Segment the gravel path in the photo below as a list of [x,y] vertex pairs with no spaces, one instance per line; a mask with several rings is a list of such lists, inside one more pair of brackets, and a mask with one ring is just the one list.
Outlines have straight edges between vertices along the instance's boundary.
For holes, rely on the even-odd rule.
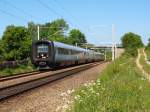
[[[104,64],[102,64],[100,65],[87,70],[79,73],[75,75],[67,77],[67,78],[51,83],[35,89],[24,93],[16,96],[7,100],[0,102],[0,112],[63,112],[63,110],[66,106],[66,97],[71,98],[65,93],[72,93],[74,89],[76,89],[88,81],[95,80],[100,72],[110,63],[108,62]],[[61,108],[62,107],[64,108]]]
[[[143,54],[141,54],[140,50],[138,50],[138,56],[136,60],[136,64],[138,68],[142,71],[144,77],[150,81],[150,75],[144,70],[142,64],[141,66],[140,61],[141,55],[143,55],[146,56],[144,54],[144,50],[142,49]],[[145,58],[146,58],[147,57],[145,57]]]

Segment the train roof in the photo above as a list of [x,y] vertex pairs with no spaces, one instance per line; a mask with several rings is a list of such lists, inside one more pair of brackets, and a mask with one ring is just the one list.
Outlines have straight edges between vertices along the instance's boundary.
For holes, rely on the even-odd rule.
[[53,42],[54,46],[60,47],[61,48],[70,49],[78,51],[91,52],[98,53],[96,54],[101,54],[103,53],[92,51],[93,50],[89,50],[82,48],[70,45],[64,43],[53,41],[43,40],[39,40],[38,42],[37,40],[37,44],[39,42],[49,42],[49,43]]
[[71,49],[79,51],[83,51],[87,52],[88,51],[88,52],[92,50],[88,50],[82,48],[70,45],[65,44],[60,42],[54,42],[53,40],[54,46],[56,46],[62,48]]

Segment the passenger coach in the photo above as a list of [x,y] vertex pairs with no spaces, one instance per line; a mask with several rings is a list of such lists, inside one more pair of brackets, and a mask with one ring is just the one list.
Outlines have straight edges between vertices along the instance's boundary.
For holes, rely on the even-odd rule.
[[81,48],[73,46],[58,42],[42,40],[31,43],[33,44],[32,45],[32,50],[31,59],[33,64],[37,67],[41,68],[46,67],[53,68],[61,66],[77,65],[78,64],[88,63],[91,62],[104,60],[104,55],[102,53],[91,51],[93,50],[88,50]]

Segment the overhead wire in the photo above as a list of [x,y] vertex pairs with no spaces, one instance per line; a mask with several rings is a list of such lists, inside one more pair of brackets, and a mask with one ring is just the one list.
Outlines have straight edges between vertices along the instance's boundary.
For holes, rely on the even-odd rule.
[[42,1],[40,0],[35,0],[38,2],[44,7],[46,8],[58,16],[64,17],[63,16],[54,10],[48,5]]
[[[59,17],[66,19],[64,16],[56,11],[44,2],[41,0],[36,0],[38,3],[53,13]],[[69,22],[67,18],[67,20],[68,22],[73,25],[73,24],[78,27],[79,26],[75,24],[70,21]]]
[[78,25],[80,29],[82,27],[83,28],[87,28],[87,26],[85,25],[81,25],[77,18],[75,17],[77,16],[75,16],[66,8],[64,6],[59,0],[53,0],[59,7],[71,17],[74,21],[74,22],[78,24],[77,27]]
[[2,9],[0,9],[0,12],[4,13],[4,14],[12,17],[18,19],[22,21],[26,21],[24,22],[28,21],[26,19],[15,15]]
[[[31,18],[37,19],[37,17],[34,16],[28,13],[28,12],[16,6],[12,3],[10,1],[9,2],[7,0],[4,0],[4,1],[0,1],[4,3],[7,3],[7,5],[11,6],[12,8],[16,9],[17,11],[24,13],[25,15],[30,16]],[[39,19],[39,18],[38,18]]]
[[65,12],[73,18],[75,22],[76,21],[78,24],[78,21],[74,15],[70,13],[71,12],[67,10],[61,3],[56,0],[52,0],[63,10],[65,11],[63,12]]

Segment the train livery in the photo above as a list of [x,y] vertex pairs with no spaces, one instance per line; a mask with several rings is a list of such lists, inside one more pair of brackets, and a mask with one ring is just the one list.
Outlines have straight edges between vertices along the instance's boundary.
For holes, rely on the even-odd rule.
[[32,43],[32,50],[31,59],[33,64],[37,67],[42,68],[46,67],[50,68],[61,67],[72,65],[75,65],[87,63],[98,61],[104,60],[104,55],[102,53],[91,51],[93,50],[88,50],[81,48],[73,46],[58,42],[44,40],[40,40]]

